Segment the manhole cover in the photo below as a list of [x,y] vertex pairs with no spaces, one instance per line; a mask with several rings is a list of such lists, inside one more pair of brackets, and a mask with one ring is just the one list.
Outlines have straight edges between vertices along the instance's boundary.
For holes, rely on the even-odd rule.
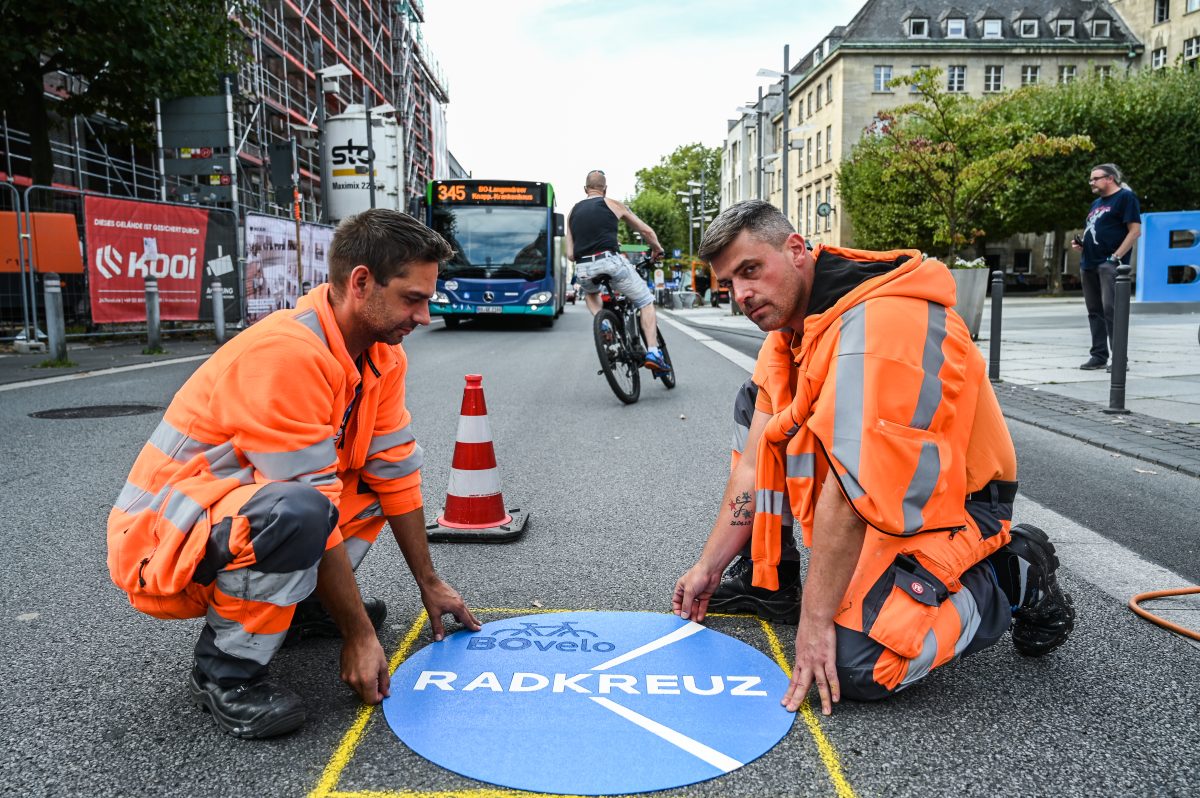
[[159,406],[139,404],[126,404],[124,405],[99,405],[63,408],[40,411],[29,414],[32,418],[49,419],[81,419],[139,415],[159,412],[163,409]]

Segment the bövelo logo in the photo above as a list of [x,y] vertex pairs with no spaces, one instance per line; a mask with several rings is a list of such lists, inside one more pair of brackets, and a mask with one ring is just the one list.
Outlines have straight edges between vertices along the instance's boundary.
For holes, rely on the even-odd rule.
[[[521,626],[498,629],[493,636],[475,636],[467,642],[467,650],[485,650],[498,649],[510,651],[532,650],[570,652],[609,652],[615,650],[615,644],[605,641],[597,641],[598,636],[595,632],[577,627],[575,621],[563,621],[556,624],[539,624],[535,622],[521,622]],[[572,640],[559,639],[568,637],[576,639]]]

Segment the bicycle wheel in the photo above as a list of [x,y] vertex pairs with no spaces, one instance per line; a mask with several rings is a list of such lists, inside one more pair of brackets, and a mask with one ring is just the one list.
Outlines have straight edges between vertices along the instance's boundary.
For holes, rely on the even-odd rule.
[[661,329],[656,328],[658,340],[658,345],[662,353],[664,361],[670,367],[670,371],[659,378],[667,389],[673,389],[676,385],[676,372],[662,334]]
[[604,309],[594,316],[593,329],[595,343],[602,370],[610,387],[618,398],[626,404],[636,403],[640,394],[640,376],[638,370],[640,364],[635,363],[622,330],[619,318],[612,310]]

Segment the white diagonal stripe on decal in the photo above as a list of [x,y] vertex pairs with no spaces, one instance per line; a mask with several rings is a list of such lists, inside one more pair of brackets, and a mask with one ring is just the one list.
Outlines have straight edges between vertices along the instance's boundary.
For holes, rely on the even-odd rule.
[[740,768],[743,763],[679,732],[641,715],[606,698],[593,696],[591,700],[671,744],[711,765],[724,773]]
[[596,671],[606,670],[617,665],[622,664],[642,655],[682,640],[706,628],[694,622],[689,622],[672,632],[631,651],[593,667],[591,670]]

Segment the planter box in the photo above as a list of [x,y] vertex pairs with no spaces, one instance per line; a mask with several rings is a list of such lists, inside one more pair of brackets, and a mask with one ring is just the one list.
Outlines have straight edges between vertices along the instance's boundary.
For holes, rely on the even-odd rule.
[[978,339],[985,299],[991,272],[986,268],[975,268],[971,269],[950,269],[956,284],[957,300],[954,308],[963,319],[967,326],[973,340]]

